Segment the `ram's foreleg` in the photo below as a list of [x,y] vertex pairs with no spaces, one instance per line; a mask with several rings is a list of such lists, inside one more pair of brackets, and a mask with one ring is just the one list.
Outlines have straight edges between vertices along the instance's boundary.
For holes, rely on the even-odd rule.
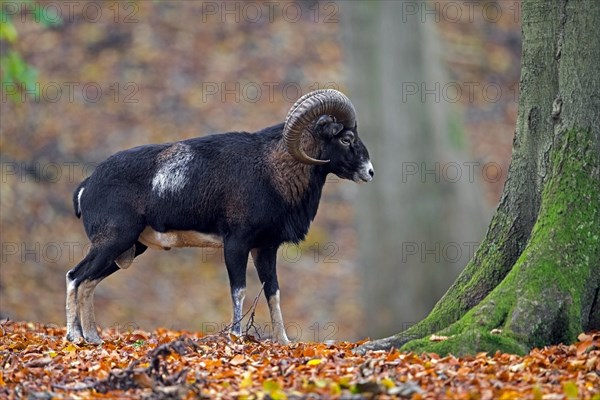
[[240,241],[233,239],[229,239],[224,242],[224,256],[229,278],[233,307],[233,315],[231,328],[231,332],[237,336],[241,336],[241,323],[243,312],[243,303],[245,298],[246,288],[246,272],[249,249]]
[[269,308],[273,332],[273,339],[282,344],[289,344],[290,342],[286,334],[280,304],[280,294],[276,270],[276,257],[277,247],[267,247],[269,248],[253,249],[251,253],[260,279],[263,285]]

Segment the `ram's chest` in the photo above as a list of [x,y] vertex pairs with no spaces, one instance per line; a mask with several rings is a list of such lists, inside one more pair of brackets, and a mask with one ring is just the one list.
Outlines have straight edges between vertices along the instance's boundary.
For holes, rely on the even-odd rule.
[[223,248],[223,243],[222,238],[216,235],[202,233],[194,231],[180,231],[158,232],[147,226],[140,235],[138,239],[141,243],[151,248],[168,250],[175,247],[200,247]]

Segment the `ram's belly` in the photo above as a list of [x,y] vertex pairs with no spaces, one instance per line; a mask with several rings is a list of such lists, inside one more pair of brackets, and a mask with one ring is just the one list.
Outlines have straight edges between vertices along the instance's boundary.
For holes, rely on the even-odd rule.
[[140,235],[138,240],[143,244],[151,248],[163,249],[167,250],[174,247],[200,247],[223,248],[223,242],[220,236],[210,234],[206,234],[194,231],[171,231],[162,233],[154,230],[148,226]]

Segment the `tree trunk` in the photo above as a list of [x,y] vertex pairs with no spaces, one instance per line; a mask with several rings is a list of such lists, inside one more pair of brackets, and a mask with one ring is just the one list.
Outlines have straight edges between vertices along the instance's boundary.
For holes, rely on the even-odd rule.
[[[357,220],[361,227],[360,253],[364,284],[361,296],[366,310],[378,310],[365,313],[364,334],[374,336],[390,335],[411,321],[423,319],[458,275],[471,256],[477,241],[485,231],[485,211],[479,184],[466,179],[450,182],[441,173],[442,165],[461,165],[468,160],[468,153],[452,135],[461,135],[451,129],[453,114],[448,102],[436,101],[431,92],[437,83],[449,81],[443,75],[432,24],[412,17],[399,24],[404,5],[397,1],[376,2],[340,2],[345,46],[348,62],[350,95],[358,111],[359,128],[371,152],[371,158],[375,164],[376,176],[369,189],[358,193]],[[422,86],[430,89],[428,101],[422,102]],[[416,88],[419,94],[405,95]]]
[[[497,350],[522,353],[533,347],[576,340],[578,332],[600,328],[600,63],[600,43],[596,30],[600,23],[600,3],[594,0],[571,2],[567,0],[546,1],[524,0],[522,6],[523,51],[522,55],[519,110],[511,165],[501,201],[480,247],[461,275],[425,319],[401,333],[365,344],[361,350],[401,347],[405,350],[460,354]],[[430,334],[450,337],[443,341],[429,341]]]

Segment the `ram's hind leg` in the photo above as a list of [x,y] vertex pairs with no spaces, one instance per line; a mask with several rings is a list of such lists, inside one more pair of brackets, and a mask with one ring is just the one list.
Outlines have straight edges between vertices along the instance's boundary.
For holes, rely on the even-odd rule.
[[[77,297],[77,287],[74,280],[70,278],[69,274],[72,270],[66,274],[66,308],[67,328],[67,332],[66,336],[67,340],[74,342],[83,338],[83,333],[79,316]],[[85,262],[85,258],[83,262]]]
[[[80,281],[77,290],[77,302],[79,306],[78,311],[79,320],[81,324],[83,335],[87,343],[98,344],[103,341],[98,334],[97,329],[94,312],[94,292],[96,287],[99,282],[119,269],[116,262],[108,262],[108,267],[98,268],[94,274],[88,276]],[[104,266],[107,262],[100,255],[98,265]]]
[[[73,341],[83,337],[87,343],[101,343],[102,341],[97,331],[94,313],[93,297],[95,288],[99,282],[119,269],[116,261],[123,253],[127,253],[134,244],[141,230],[140,229],[128,230],[129,234],[121,236],[108,242],[104,240],[100,243],[93,240],[90,252],[78,265],[67,273],[67,339]],[[141,254],[147,247],[135,244],[135,256]]]
[[93,306],[93,293],[96,286],[100,280],[118,270],[118,266],[109,258],[111,258],[104,248],[92,247],[88,255],[74,268],[67,273],[67,339],[73,341],[83,337],[87,343],[101,343],[101,339],[97,333]]
[[143,253],[148,248],[144,245],[138,242],[121,254],[111,263],[109,267],[102,270],[98,273],[90,277],[91,279],[81,282],[77,294],[78,304],[80,304],[79,314],[84,336],[87,342],[92,343],[101,343],[100,337],[93,334],[97,333],[95,318],[93,297],[95,289],[98,283],[113,273],[120,269],[127,269],[133,262],[135,257]]

